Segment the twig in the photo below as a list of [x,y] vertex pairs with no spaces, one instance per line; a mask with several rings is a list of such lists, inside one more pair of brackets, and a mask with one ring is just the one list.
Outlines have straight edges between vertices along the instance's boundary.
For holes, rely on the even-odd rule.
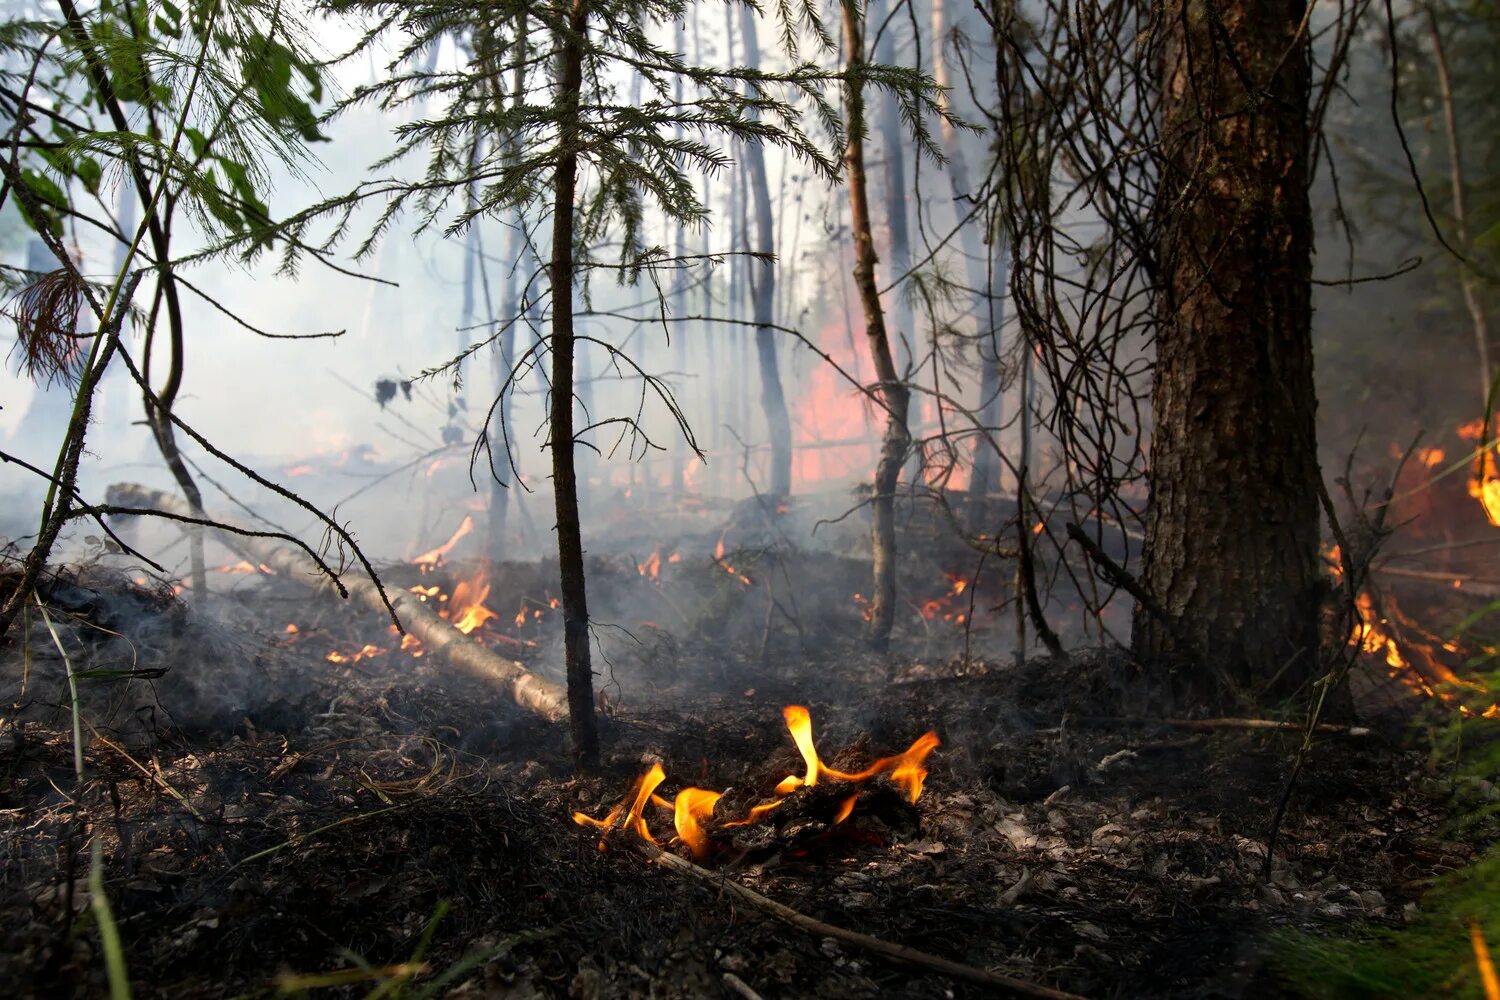
[[632,849],[668,869],[729,892],[759,910],[795,928],[857,947],[899,964],[915,966],[953,978],[1000,990],[1013,995],[1061,1000],[1083,1000],[1079,996],[954,961],[820,921],[762,895],[727,877],[707,870],[638,838],[627,841]]
[[722,978],[722,982],[729,991],[747,1000],[762,1000],[761,995],[732,972],[724,972]]
[[[1304,723],[1288,721],[1227,717],[1200,719],[1156,719],[1125,717],[1083,717],[1080,721],[1091,723],[1113,723],[1144,726],[1157,725],[1193,730],[1230,729],[1292,731],[1303,732],[1307,728]],[[1327,735],[1338,735],[1359,738],[1371,736],[1372,732],[1368,727],[1317,723],[1313,728],[1315,732]]]

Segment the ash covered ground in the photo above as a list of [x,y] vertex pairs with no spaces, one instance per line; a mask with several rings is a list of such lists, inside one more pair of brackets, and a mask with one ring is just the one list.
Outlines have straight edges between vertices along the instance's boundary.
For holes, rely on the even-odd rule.
[[[77,931],[90,902],[88,838],[103,844],[103,877],[138,996],[239,996],[314,989],[358,997],[405,971],[413,994],[477,997],[686,997],[732,995],[738,982],[767,997],[980,996],[985,989],[887,961],[767,918],[717,889],[666,870],[569,819],[575,811],[602,818],[652,763],[663,765],[667,797],[688,784],[724,791],[726,807],[771,799],[776,782],[804,767],[781,716],[786,704],[808,705],[821,758],[848,770],[904,749],[929,728],[942,740],[914,805],[880,777],[865,783],[847,821],[830,821],[836,781],[795,792],[759,825],[718,834],[706,867],[825,922],[1087,997],[1279,996],[1265,935],[1285,925],[1343,934],[1360,925],[1398,925],[1432,877],[1465,864],[1479,845],[1443,836],[1449,807],[1424,750],[1407,735],[1414,703],[1381,669],[1362,671],[1355,692],[1370,735],[1321,739],[1294,789],[1266,881],[1266,838],[1302,734],[1170,727],[1131,663],[1099,646],[1063,660],[989,656],[1012,626],[996,605],[1007,581],[974,574],[965,599],[932,558],[909,557],[907,591],[918,595],[893,654],[877,658],[863,647],[857,588],[868,566],[825,553],[715,545],[711,536],[677,549],[593,559],[605,760],[598,774],[574,778],[563,726],[543,722],[437,660],[402,651],[385,622],[273,576],[222,574],[210,605],[187,608],[167,589],[99,568],[52,580],[45,599],[80,682],[87,781],[75,790],[65,668],[37,614],[7,657],[0,802],[0,973],[18,996],[99,995],[108,990],[96,933]],[[560,659],[548,588],[554,565],[452,563],[387,569],[388,586],[436,588],[434,601],[485,571],[493,616],[474,636],[548,674]],[[671,812],[647,808],[652,834],[671,847]]]

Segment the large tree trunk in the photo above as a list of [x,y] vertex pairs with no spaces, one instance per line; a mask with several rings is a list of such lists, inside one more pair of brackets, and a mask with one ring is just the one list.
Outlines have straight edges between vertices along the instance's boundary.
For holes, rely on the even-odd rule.
[[[762,398],[771,450],[770,493],[778,497],[788,495],[791,489],[792,439],[791,425],[779,368],[774,331],[769,327],[774,321],[777,263],[750,262],[753,317],[756,324],[756,343]],[[745,159],[754,207],[757,252],[771,254],[776,251],[768,177],[763,148],[757,143],[746,144]],[[748,5],[741,7],[741,23],[748,67],[760,68],[760,56],[754,11]],[[751,111],[752,118],[759,118],[758,111]]]
[[851,224],[855,257],[854,278],[864,317],[867,339],[879,384],[878,396],[887,414],[874,483],[872,503],[872,552],[873,574],[869,638],[875,649],[886,649],[894,621],[896,596],[895,579],[896,557],[894,499],[901,468],[911,441],[907,423],[910,393],[897,374],[874,273],[877,261],[870,219],[864,152],[864,108],[862,76],[865,67],[863,29],[857,0],[841,0],[845,58],[845,95],[848,141],[844,158],[851,205]]
[[559,137],[560,150],[555,177],[555,194],[550,272],[552,299],[550,443],[552,456],[568,700],[574,765],[581,769],[595,765],[599,750],[594,714],[589,625],[575,462],[574,404],[573,250],[578,138],[577,113],[582,83],[582,36],[588,24],[583,0],[572,0],[568,34],[560,39],[560,69],[557,101],[562,110]]
[[1197,669],[1184,674],[1180,692],[1199,698],[1224,697],[1226,684],[1246,694],[1280,675],[1271,696],[1295,690],[1317,668],[1319,516],[1310,294],[1313,237],[1308,196],[1310,64],[1303,3],[1221,5],[1171,2],[1167,9],[1163,58],[1162,173],[1158,198],[1161,296],[1153,406],[1149,513],[1143,582],[1176,628],[1138,607],[1134,632],[1135,651],[1150,662],[1196,661]]

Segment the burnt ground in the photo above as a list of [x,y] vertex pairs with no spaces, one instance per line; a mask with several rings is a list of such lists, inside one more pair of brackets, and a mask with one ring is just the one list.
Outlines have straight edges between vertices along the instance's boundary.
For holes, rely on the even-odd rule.
[[[104,963],[89,915],[89,833],[102,843],[104,883],[138,997],[257,996],[344,981],[318,993],[366,996],[383,974],[421,969],[409,995],[524,998],[733,996],[726,973],[765,997],[980,996],[983,989],[885,962],[775,922],[702,884],[669,872],[569,821],[573,810],[603,817],[652,761],[665,766],[667,794],[687,784],[730,790],[725,801],[756,802],[802,765],[780,718],[784,704],[808,704],[823,759],[851,769],[934,728],[941,737],[921,799],[909,806],[878,779],[864,786],[852,818],[830,827],[824,789],[797,791],[767,824],[728,836],[707,866],[817,918],[966,963],[1093,997],[1265,997],[1283,995],[1269,963],[1266,932],[1286,925],[1335,934],[1399,923],[1433,877],[1463,865],[1479,847],[1444,835],[1452,803],[1403,699],[1373,673],[1358,689],[1372,735],[1321,739],[1293,794],[1268,882],[1260,877],[1270,822],[1300,736],[1292,732],[1194,731],[1125,719],[1151,713],[1133,668],[1118,654],[1082,651],[1069,661],[1000,662],[931,655],[937,626],[950,652],[963,644],[958,625],[924,618],[905,633],[900,653],[877,659],[859,645],[857,605],[838,595],[841,614],[809,605],[781,616],[757,583],[743,588],[744,620],[725,613],[722,568],[708,564],[700,581],[659,599],[676,631],[632,607],[632,640],[615,644],[606,671],[605,760],[600,774],[573,779],[562,728],[528,717],[477,682],[395,649],[381,624],[274,580],[249,582],[202,613],[104,571],[52,583],[48,599],[83,689],[87,778],[75,787],[63,668],[39,620],[6,655],[7,712],[0,726],[0,976],[14,996],[105,995]],[[547,566],[510,566],[494,571],[494,609],[546,608]],[[495,638],[503,649],[541,666],[556,657],[545,612]],[[788,602],[798,580],[845,572],[835,560],[812,557],[782,565]],[[644,578],[635,563],[595,566],[597,580]],[[323,658],[368,644],[386,651],[339,665]],[[660,840],[670,837],[670,816],[653,808],[646,817]]]

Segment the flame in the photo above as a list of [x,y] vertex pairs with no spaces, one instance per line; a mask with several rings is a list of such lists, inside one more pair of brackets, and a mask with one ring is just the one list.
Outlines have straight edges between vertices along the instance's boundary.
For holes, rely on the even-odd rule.
[[275,575],[275,570],[264,563],[252,564],[247,561],[242,560],[236,563],[217,567],[216,572],[227,574],[254,574],[259,573],[267,575]]
[[[1478,500],[1490,524],[1500,527],[1500,439],[1484,442],[1486,431],[1493,437],[1496,429],[1494,423],[1489,423],[1483,418],[1476,418],[1456,428],[1460,439],[1477,443],[1477,454],[1473,473],[1467,485],[1470,496]],[[1425,449],[1421,451],[1438,451],[1441,458],[1441,449]]]
[[1500,526],[1500,477],[1491,471],[1483,480],[1470,479],[1468,486],[1470,495],[1479,501],[1491,525]]
[[487,574],[481,573],[471,580],[462,581],[455,587],[448,607],[442,614],[449,619],[457,630],[469,635],[486,622],[499,616],[483,604],[491,590]]
[[840,805],[834,816],[833,825],[838,825],[844,822],[852,813],[858,797],[858,792],[847,797]]
[[718,801],[722,797],[721,793],[689,786],[678,793],[673,805],[675,828],[679,837],[688,847],[695,858],[700,859],[707,855],[710,847],[709,838],[700,825],[711,816]]
[[1489,953],[1480,925],[1477,920],[1471,920],[1469,925],[1471,945],[1486,1000],[1500,1000],[1500,976]]
[[[775,787],[779,798],[752,806],[744,818],[722,823],[723,828],[751,826],[785,803],[787,795],[799,788],[815,786],[820,778],[857,784],[884,773],[903,790],[911,803],[918,801],[928,772],[924,761],[941,742],[932,730],[922,735],[903,753],[879,759],[858,773],[841,772],[821,762],[815,750],[810,712],[805,706],[790,705],[783,708],[783,716],[793,740],[803,758],[806,769],[803,776],[789,775]],[[703,826],[713,815],[722,793],[694,787],[683,788],[671,803],[654,792],[666,778],[661,764],[653,764],[627,795],[600,821],[578,811],[571,814],[575,823],[605,831],[597,846],[603,851],[608,833],[616,829],[630,830],[655,845],[642,813],[647,802],[672,810],[678,840],[686,846],[695,858],[702,858],[710,852],[712,843]],[[859,795],[856,791],[840,801],[831,825],[843,823],[852,813]]]
[[729,527],[725,526],[717,542],[713,556],[714,562],[730,575],[737,578],[744,586],[752,586],[751,579],[724,560],[725,550],[725,540]]
[[659,578],[662,559],[660,549],[656,549],[645,562],[639,563],[637,567],[639,575],[655,579]]
[[466,515],[462,522],[451,538],[444,544],[414,558],[412,562],[421,565],[434,565],[441,561],[454,547],[459,540],[471,532],[474,526],[472,516]]
[[783,716],[793,740],[805,763],[806,769],[804,776],[800,779],[790,776],[777,786],[777,794],[786,794],[800,786],[812,787],[817,784],[821,762],[818,757],[813,743],[810,712],[805,706],[793,705],[783,708]]
[[1361,620],[1355,625],[1349,641],[1351,645],[1359,645],[1364,652],[1382,656],[1390,669],[1390,675],[1409,688],[1455,709],[1464,717],[1500,718],[1500,701],[1479,710],[1460,700],[1460,691],[1486,692],[1485,684],[1461,677],[1443,663],[1435,651],[1437,646],[1450,653],[1459,654],[1461,649],[1456,642],[1441,642],[1434,637],[1432,645],[1407,636],[1398,641],[1393,617],[1408,631],[1418,631],[1417,627],[1402,615],[1391,596],[1385,598],[1387,616],[1378,615],[1370,595],[1362,593],[1355,599]]
[[287,624],[284,631],[288,634],[294,635],[299,633],[300,631],[299,627],[295,624]]
[[924,619],[933,620],[940,618],[945,621],[963,624],[966,619],[966,614],[956,609],[956,599],[966,592],[969,580],[958,574],[944,573],[950,585],[948,593],[939,598],[924,601],[918,610]]
[[325,661],[337,664],[352,664],[384,654],[389,651],[384,648],[367,643],[353,654],[346,654],[331,650],[325,657]]
[[[655,844],[643,817],[644,806],[651,797],[656,787],[666,779],[662,766],[658,763],[653,765],[637,782],[631,793],[602,820],[595,820],[581,812],[574,812],[572,816],[574,822],[580,825],[597,827],[605,832],[598,844],[598,850],[604,850],[608,833],[617,827],[633,831],[649,843]],[[625,806],[630,803],[628,811]]]

